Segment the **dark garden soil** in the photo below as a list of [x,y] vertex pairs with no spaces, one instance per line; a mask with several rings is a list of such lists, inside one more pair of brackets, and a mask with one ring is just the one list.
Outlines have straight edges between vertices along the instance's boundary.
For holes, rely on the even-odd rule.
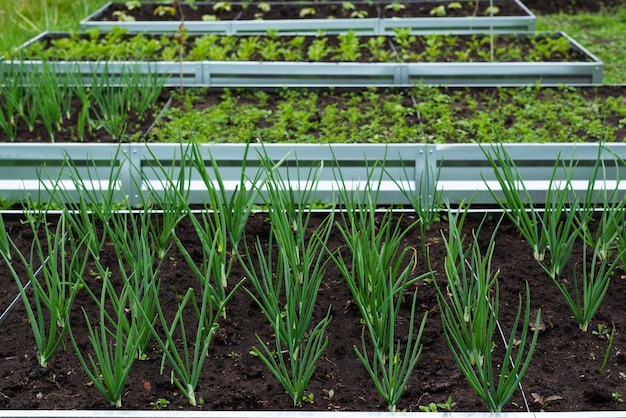
[[[626,275],[619,267],[612,279],[606,299],[586,333],[579,330],[562,296],[533,258],[531,248],[506,220],[498,230],[492,269],[499,270],[500,318],[507,338],[518,304],[518,296],[529,283],[533,316],[540,307],[545,330],[540,333],[537,348],[530,367],[522,383],[531,411],[538,411],[542,406],[533,402],[531,391],[544,397],[555,395],[562,397],[542,407],[549,411],[618,410],[625,408],[614,393],[626,394],[626,316]],[[293,409],[292,402],[275,379],[250,352],[257,342],[255,333],[268,343],[274,342],[271,330],[259,309],[246,292],[240,290],[227,307],[227,319],[221,320],[218,334],[209,351],[197,393],[205,402],[199,409],[222,410],[276,410]],[[3,339],[0,348],[0,409],[102,409],[110,407],[88,381],[69,343],[51,361],[48,370],[36,366],[34,342],[21,304],[1,326]],[[319,321],[331,305],[332,321],[327,330],[329,344],[318,364],[308,389],[314,397],[314,403],[305,403],[302,410],[385,410],[384,406],[353,350],[353,345],[360,345],[361,328],[358,311],[340,273],[331,261],[328,266],[318,297],[314,321]],[[423,352],[398,407],[412,412],[431,402],[444,402],[449,396],[457,404],[456,411],[478,411],[486,409],[466,383],[451,356],[442,332],[434,285],[421,281],[416,287],[418,300],[417,319],[429,311],[422,342]],[[153,345],[149,350],[149,359],[136,362],[128,380],[122,400],[124,409],[151,409],[150,403],[162,399],[169,401],[168,410],[193,409],[170,382],[169,369],[159,375],[160,351]],[[196,283],[177,250],[171,249],[160,272],[162,306],[171,319],[179,296]],[[437,283],[444,283],[444,246],[440,236],[447,231],[447,222],[438,222],[428,231],[425,243],[429,248]],[[79,345],[85,354],[92,352],[87,339],[80,307],[84,307],[93,323],[97,316],[90,298],[83,290],[77,298],[71,321]],[[256,214],[249,220],[246,230],[248,242],[256,238],[266,243],[270,226],[264,214]],[[616,330],[605,372],[599,372],[608,340],[591,332],[603,325]],[[184,222],[175,230],[192,254],[199,254],[194,232]],[[582,248],[578,242],[562,281],[572,284],[572,271],[581,262]],[[406,332],[412,292],[407,292],[398,324],[398,336]],[[509,411],[525,411],[524,400],[518,390],[505,409]],[[405,237],[404,245],[420,248],[421,238],[415,229]],[[485,246],[497,219],[491,219],[481,231],[480,241]],[[3,289],[15,289],[9,274],[3,266],[0,273]],[[116,271],[116,255],[105,249],[100,257]],[[232,285],[244,276],[240,266],[234,265],[229,281]],[[336,231],[331,235],[329,249],[334,250],[344,245]],[[96,291],[101,284],[96,275],[88,275],[85,282]],[[421,256],[414,276],[428,272],[426,261]],[[467,221],[466,233],[478,226],[480,219],[476,216]],[[504,343],[496,338],[496,361]],[[29,238],[27,233],[21,235],[21,245],[27,246]],[[413,220],[406,214],[402,222],[406,226]],[[17,224],[5,220],[16,234]],[[321,216],[314,216],[313,225],[321,220]],[[112,280],[120,280],[114,272]]]
[[541,15],[557,13],[567,13],[571,14],[583,12],[597,12],[601,10],[623,5],[626,4],[623,0],[554,0],[550,1],[544,0],[523,0],[522,2],[532,11],[536,14],[541,14]]
[[[382,2],[378,5],[369,5],[364,2],[356,1],[353,8],[342,7],[342,2],[303,2],[294,5],[293,2],[269,2],[271,8],[266,11],[262,10],[253,3],[245,8],[239,3],[232,3],[229,11],[224,8],[214,8],[214,3],[197,3],[193,5],[180,3],[180,7],[172,7],[164,8],[162,4],[154,3],[145,3],[132,10],[128,9],[125,3],[114,3],[100,14],[93,17],[92,21],[117,21],[120,14],[134,17],[136,21],[179,21],[183,15],[185,21],[204,21],[208,15],[214,20],[295,19],[357,18],[400,17],[440,17],[435,14],[430,14],[434,7],[432,2],[420,2],[410,1],[402,3],[405,7],[397,11],[385,6],[390,3]],[[447,8],[444,17],[455,17],[476,15],[483,16],[489,6],[489,2],[480,2],[477,11],[474,5],[467,2],[461,2],[462,8]],[[497,1],[493,4],[499,8],[497,16],[521,16],[526,15],[525,11],[512,1]]]

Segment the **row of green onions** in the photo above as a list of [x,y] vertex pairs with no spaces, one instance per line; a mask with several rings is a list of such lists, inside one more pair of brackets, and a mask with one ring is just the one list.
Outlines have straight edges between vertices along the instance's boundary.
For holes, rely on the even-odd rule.
[[[498,272],[491,267],[497,225],[486,248],[480,247],[477,230],[469,237],[461,233],[471,202],[456,214],[447,208],[448,233],[441,236],[446,248],[445,283],[437,283],[432,268],[419,275],[415,271],[420,252],[431,266],[428,251],[403,244],[403,239],[412,228],[420,228],[421,235],[437,221],[435,210],[416,197],[412,203],[418,220],[405,228],[390,209],[381,216],[376,215],[379,180],[371,174],[365,190],[348,191],[340,170],[335,169],[337,183],[345,185],[338,193],[340,219],[335,219],[336,206],[312,234],[309,227],[312,211],[308,204],[315,195],[322,167],[311,167],[305,177],[294,179],[308,186],[297,191],[289,186],[293,180],[281,172],[282,162],[261,154],[262,167],[252,179],[245,176],[245,157],[239,187],[231,196],[227,193],[217,164],[209,152],[193,143],[181,149],[180,167],[155,166],[165,192],[146,191],[143,209],[135,213],[114,211],[114,191],[93,192],[74,170],[72,180],[80,198],[67,205],[67,190],[48,190],[62,210],[55,224],[50,223],[50,214],[25,204],[24,217],[34,236],[31,248],[20,250],[2,224],[0,230],[0,251],[18,285],[37,345],[39,366],[46,367],[68,336],[82,366],[94,386],[111,405],[121,406],[125,383],[135,361],[146,357],[149,344],[156,344],[162,353],[161,372],[168,375],[193,406],[199,403],[197,388],[210,344],[233,296],[242,287],[263,312],[275,341],[267,343],[260,334],[253,352],[282,386],[295,405],[301,404],[317,363],[328,344],[327,328],[332,324],[331,307],[320,307],[327,313],[315,324],[316,299],[328,262],[334,262],[344,278],[359,309],[363,326],[361,344],[353,349],[390,411],[395,411],[422,352],[421,337],[428,315],[417,321],[415,284],[428,279],[436,285],[443,330],[453,355],[467,381],[491,411],[500,411],[516,390],[529,366],[537,342],[540,312],[535,315],[535,332],[530,335],[530,292],[520,296],[518,312],[505,343],[505,356],[498,364],[491,351],[496,328],[501,328],[498,316]],[[535,258],[564,296],[582,330],[586,330],[606,294],[612,272],[624,261],[626,239],[620,219],[624,204],[614,192],[605,192],[599,233],[590,232],[596,192],[590,187],[583,202],[573,197],[569,176],[564,186],[549,190],[543,215],[523,198],[529,195],[513,161],[503,148],[493,147],[486,151],[504,193],[491,192],[508,217],[529,243]],[[175,318],[166,318],[160,304],[159,272],[171,246],[178,248],[198,283],[181,295]],[[99,318],[91,318],[83,311],[91,346],[78,346],[69,317],[78,292],[86,292],[98,307]],[[257,239],[252,246],[244,239],[245,226],[257,199],[264,199],[271,224],[268,247]],[[585,242],[581,281],[575,280],[573,289],[559,280],[572,252],[571,235]],[[186,185],[194,171],[200,174],[210,197],[199,216],[192,215]],[[202,246],[201,257],[191,256],[175,227],[189,218]],[[412,299],[407,337],[397,335],[396,325],[404,298]],[[87,265],[91,260],[101,281],[101,289],[91,289],[85,279]],[[99,256],[107,243],[118,253],[118,266],[109,266]],[[346,245],[330,251],[327,240],[336,226]],[[247,278],[233,284],[229,273],[235,260],[243,267]],[[18,272],[23,266],[34,290],[29,294]],[[162,216],[154,217],[153,207],[158,207]],[[587,261],[587,246],[594,252]],[[40,275],[33,269],[42,266]],[[97,226],[104,225],[99,236]]]

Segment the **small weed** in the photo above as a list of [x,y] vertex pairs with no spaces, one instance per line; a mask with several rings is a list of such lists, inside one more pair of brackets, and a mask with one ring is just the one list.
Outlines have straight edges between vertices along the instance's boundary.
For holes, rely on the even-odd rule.
[[153,402],[150,402],[151,407],[152,405],[153,410],[159,410],[166,409],[169,405],[170,403],[171,402],[164,398],[160,398]]
[[497,15],[500,11],[500,9],[496,6],[491,6],[486,8],[484,14],[489,16],[490,15]]
[[125,3],[127,10],[131,11],[137,9],[141,6],[141,2],[137,0],[132,0],[125,2]]
[[592,331],[592,334],[597,336],[602,339],[606,340],[609,336],[610,332],[608,328],[605,324],[601,323],[599,323],[596,329]]
[[119,10],[121,11],[115,11],[111,14],[116,20],[122,22],[126,22],[135,21],[135,19],[133,16],[129,15],[123,11]]
[[302,18],[313,16],[317,13],[316,12],[315,8],[311,7],[304,7],[300,10],[299,15]]
[[232,5],[230,2],[226,1],[222,1],[215,3],[213,6],[213,10],[217,12],[228,12],[232,10]]
[[[430,10],[429,14],[432,16],[437,16],[442,17],[446,15],[446,9],[444,5],[439,5]],[[434,405],[432,402],[430,405]]]
[[333,398],[335,394],[334,390],[332,389],[327,389],[329,390],[324,389],[323,391],[326,396],[327,397],[329,402],[332,402]]
[[446,401],[442,403],[436,403],[432,402],[427,405],[420,405],[419,407],[420,411],[427,412],[439,412],[440,410],[445,411],[452,412],[456,404],[452,399],[452,397],[448,397]]
[[161,5],[157,7],[156,7],[153,13],[155,16],[164,17],[169,16],[173,16],[176,14],[176,10],[174,7],[170,6]]
[[405,9],[406,7],[405,5],[399,2],[393,2],[393,3],[386,5],[385,8],[387,10],[391,10],[396,13],[400,11]]
[[314,394],[310,392],[306,392],[302,397],[302,402],[308,403],[310,404],[314,404]]

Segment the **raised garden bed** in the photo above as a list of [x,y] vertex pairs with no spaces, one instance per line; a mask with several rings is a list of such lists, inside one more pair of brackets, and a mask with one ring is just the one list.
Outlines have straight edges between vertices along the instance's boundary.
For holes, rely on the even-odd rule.
[[461,143],[487,143],[497,141],[513,143],[578,142],[623,142],[626,138],[626,110],[624,106],[625,88],[619,86],[587,87],[461,88],[443,88],[419,86],[412,89],[358,89],[336,90],[320,89],[271,91],[254,89],[189,89],[183,94],[175,92],[171,104],[147,136],[149,142],[176,142],[193,138],[200,142],[230,143],[245,142],[251,133],[265,143]]
[[400,30],[394,37],[364,37],[354,33],[308,37],[251,37],[206,35],[185,37],[182,48],[176,36],[139,34],[134,36],[118,31],[100,35],[95,31],[85,35],[53,34],[45,33],[24,44],[19,53],[23,61],[6,61],[2,64],[24,71],[41,71],[42,59],[55,61],[47,64],[56,71],[69,71],[76,66],[87,76],[96,72],[103,72],[116,76],[125,71],[156,74],[167,77],[166,85],[198,85],[220,87],[245,86],[410,86],[415,84],[456,85],[522,85],[535,84],[548,85],[567,84],[576,85],[599,84],[602,80],[603,64],[596,58],[564,33],[524,35],[437,35],[417,36]]
[[[623,406],[619,399],[625,391],[623,347],[626,342],[622,315],[626,292],[623,268],[616,270],[606,297],[587,332],[580,331],[562,296],[533,257],[531,248],[507,220],[498,229],[491,270],[499,272],[500,318],[505,336],[509,336],[519,297],[528,281],[530,287],[532,320],[541,308],[542,327],[533,359],[522,383],[526,401],[519,389],[503,409],[508,412],[525,412],[527,401],[530,411],[607,411],[601,416],[619,416]],[[227,318],[219,321],[220,337],[211,344],[197,393],[205,404],[191,409],[186,398],[171,384],[168,366],[165,374],[160,374],[161,350],[154,343],[149,346],[147,360],[135,361],[122,397],[122,408],[129,410],[149,410],[159,407],[168,411],[211,410],[213,414],[238,414],[219,410],[250,410],[273,411],[294,409],[292,401],[251,350],[259,344],[256,334],[271,346],[275,338],[262,313],[247,293],[240,289],[227,306]],[[386,409],[353,351],[353,345],[361,346],[361,327],[359,312],[339,270],[330,262],[318,293],[314,317],[317,322],[332,305],[332,320],[327,329],[329,344],[319,362],[307,391],[308,400],[297,411],[381,411]],[[47,369],[38,367],[23,307],[19,306],[2,326],[4,341],[0,349],[2,408],[8,410],[49,409],[66,408],[86,410],[112,408],[89,383],[69,343],[52,358]],[[484,406],[464,380],[449,352],[442,330],[434,282],[423,280],[406,291],[397,331],[401,336],[406,334],[413,290],[417,289],[417,319],[428,311],[428,317],[422,338],[423,352],[398,407],[417,412],[433,403],[445,404],[449,396],[455,412],[485,410]],[[189,287],[199,287],[179,250],[174,246],[168,252],[159,270],[161,304],[168,318],[172,318],[180,299]],[[443,262],[446,252],[443,240],[449,237],[449,223],[444,221],[434,223],[422,238],[417,228],[403,238],[401,247],[427,245],[432,263],[430,267],[421,256],[411,277],[435,269],[434,280],[442,286],[446,282]],[[81,308],[97,323],[96,304],[83,288],[74,303],[70,320],[78,346],[85,355],[92,353]],[[266,242],[270,227],[266,214],[256,214],[247,222],[246,234],[250,246],[256,238]],[[108,244],[100,254],[100,263],[110,267],[112,281],[119,291],[118,254]],[[188,251],[200,252],[196,232],[185,220],[175,230]],[[27,248],[32,237],[27,226],[5,217],[12,236]],[[572,284],[574,273],[583,257],[583,244],[578,240],[562,279]],[[85,283],[98,295],[103,282],[93,261],[89,260]],[[480,230],[479,241],[485,248],[500,216],[494,214]],[[332,251],[343,247],[342,254],[347,255],[341,235],[335,230],[327,246]],[[463,232],[470,238],[481,220],[479,216],[467,219]],[[230,275],[232,285],[246,274],[236,262]],[[496,336],[494,356],[499,359],[504,342]],[[402,231],[415,219],[406,214],[401,224]],[[310,230],[317,228],[323,215],[313,217]],[[607,340],[614,325],[616,330],[610,347]],[[608,359],[605,368],[600,372],[606,349]],[[10,273],[2,273],[10,287]]]
[[[97,79],[83,104],[83,87],[71,84],[74,76],[66,73],[67,79],[59,79],[56,74],[46,72],[36,78],[43,83],[39,89],[19,87],[23,83],[30,84],[30,78],[21,79],[12,73],[7,74],[16,84],[1,88],[0,101],[3,111],[0,126],[0,142],[35,143],[57,142],[111,143],[144,141],[172,143],[193,138],[202,143],[245,143],[251,135],[267,144],[276,142],[301,143],[482,143],[498,141],[509,143],[582,142],[623,142],[626,137],[626,110],[623,103],[626,90],[624,86],[579,87],[449,88],[418,86],[412,89],[314,89],[284,90],[187,88],[182,94],[176,89],[162,89],[156,79],[150,89],[146,78],[127,84],[124,89],[106,86],[106,77]],[[59,83],[58,89],[50,89],[50,84]]]
[[[92,86],[91,97],[104,96],[99,102],[89,102],[65,116],[67,110],[59,110],[61,129],[46,129],[37,115],[27,118],[17,113],[4,116],[17,121],[18,135],[10,138],[6,129],[0,138],[7,143],[0,150],[3,161],[0,197],[6,207],[28,196],[37,200],[47,200],[46,190],[59,179],[67,191],[75,188],[67,175],[69,158],[84,178],[99,179],[91,185],[95,191],[115,184],[119,200],[133,206],[141,205],[140,184],[157,188],[161,177],[153,161],[158,161],[165,167],[177,166],[189,140],[198,141],[213,153],[231,191],[237,187],[247,140],[261,141],[276,161],[291,153],[290,160],[300,159],[303,168],[324,160],[324,181],[315,200],[332,201],[337,185],[333,166],[344,168],[354,190],[364,187],[368,178],[368,170],[375,162],[386,161],[385,180],[380,203],[407,203],[394,179],[405,179],[410,190],[420,190],[425,181],[435,191],[434,176],[440,171],[440,183],[436,186],[443,197],[451,200],[468,199],[477,191],[476,203],[493,204],[480,175],[490,178],[483,153],[477,144],[501,140],[512,144],[523,171],[541,181],[533,186],[533,196],[541,197],[559,154],[581,158],[577,187],[582,193],[599,145],[574,143],[609,141],[612,148],[621,156],[625,132],[624,87],[552,88],[533,87],[504,89],[420,87],[400,90],[370,89],[289,91],[187,89],[166,107],[149,105],[150,118],[140,123],[153,129],[136,132],[134,127],[140,122],[125,113],[139,98],[130,83],[124,90],[132,95],[119,109],[122,113],[101,114],[108,101],[115,104],[121,90],[101,91]],[[201,204],[206,198],[203,184],[193,177],[190,201]],[[248,174],[253,177],[259,166],[258,153],[262,147],[255,145],[247,160]],[[25,102],[19,107],[30,112],[37,109],[38,98],[23,94]],[[84,107],[94,111],[79,129],[76,124]],[[18,89],[4,91],[3,98],[22,93]],[[155,88],[152,98],[168,97]],[[609,170],[607,178],[615,180],[621,176]],[[27,119],[39,120],[32,129],[26,124]],[[119,136],[112,136],[106,129],[118,128]],[[112,172],[121,169],[122,176],[112,179]],[[86,133],[82,141],[75,134],[82,129]],[[429,202],[434,197],[431,192],[424,192]],[[76,199],[79,193],[71,191],[70,200]],[[61,97],[67,94],[55,93],[50,97]],[[303,176],[293,171],[291,177]]]
[[[541,410],[556,411],[609,410],[604,416],[620,416],[623,403],[624,381],[620,312],[623,305],[623,262],[617,263],[608,296],[586,333],[580,331],[561,295],[532,255],[533,250],[508,220],[499,226],[493,270],[500,273],[500,317],[507,337],[526,278],[530,280],[532,315],[540,307],[543,313],[536,356],[521,386],[503,408],[506,412],[533,411],[519,415],[531,417]],[[149,215],[150,227],[136,229],[116,245],[108,242],[93,260],[81,250],[68,252],[70,260],[86,260],[85,283],[72,310],[71,321],[78,338],[67,343],[46,369],[35,366],[36,349],[19,338],[30,324],[19,305],[1,326],[9,342],[0,349],[0,405],[14,415],[29,414],[23,409],[52,408],[62,402],[67,408],[107,410],[113,406],[97,396],[98,372],[90,384],[70,346],[86,355],[93,354],[85,323],[97,324],[96,306],[101,285],[111,277],[114,292],[120,290],[123,276],[135,268],[117,263],[139,236],[147,239],[144,254],[164,250],[158,274],[165,315],[170,320],[188,287],[200,288],[183,255],[183,245],[196,262],[207,248],[187,219],[175,227],[167,228],[164,217]],[[474,196],[476,204],[491,203],[486,185],[499,195],[499,189],[482,150],[474,144],[445,144],[359,145],[358,156],[354,144],[304,146],[289,144],[268,144],[268,149],[254,143],[250,148],[248,172],[252,177],[263,165],[260,155],[283,163],[274,171],[292,180],[287,183],[301,194],[314,189],[304,203],[319,205],[324,201],[333,201],[342,185],[350,194],[363,191],[380,177],[380,203],[395,203],[408,196],[397,189],[401,186],[419,195],[428,208],[441,197],[462,205]],[[54,202],[76,201],[89,195],[111,197],[125,205],[149,207],[164,196],[175,195],[162,176],[164,170],[188,186],[189,202],[207,202],[206,179],[184,172],[186,145],[125,143],[117,148],[108,144],[69,144],[60,148],[55,144],[6,144],[1,151],[7,155],[5,183],[18,196],[47,200],[46,192],[56,190]],[[270,351],[278,333],[264,322],[261,310],[241,288],[229,304],[226,319],[220,319],[197,392],[200,406],[191,408],[179,389],[172,384],[172,375],[159,370],[162,346],[151,343],[143,361],[136,361],[123,393],[122,406],[129,409],[167,409],[190,416],[197,410],[245,410],[256,409],[276,416],[278,410],[293,409],[293,402],[252,351],[267,346]],[[400,317],[394,322],[402,336],[409,325],[412,289],[418,288],[416,323],[423,313],[430,312],[422,341],[426,348],[398,408],[410,411],[435,410],[476,411],[485,409],[447,354],[434,284],[445,285],[445,240],[455,224],[445,222],[446,215],[421,234],[418,227],[402,239],[410,254],[422,254],[416,264],[405,262],[413,275],[436,270],[399,297]],[[328,327],[329,345],[318,366],[297,411],[383,410],[387,407],[380,399],[351,348],[360,346],[363,321],[338,268],[331,263],[320,288],[314,320],[321,320],[330,304],[333,318]],[[572,195],[585,196],[595,168],[602,167],[596,190],[614,190],[621,198],[625,151],[620,144],[602,150],[597,144],[552,144],[543,146],[507,145],[529,187],[528,201],[541,202],[550,186],[548,178],[569,179]],[[241,163],[245,158],[242,144],[224,145],[202,145],[201,172],[218,167],[224,176],[225,198],[242,191]],[[587,266],[594,248],[579,239],[558,283],[569,286]],[[277,242],[266,240],[276,221],[258,213],[246,223],[247,245],[272,248]],[[480,228],[477,241],[484,250],[499,215],[490,215],[481,229],[478,225],[482,215],[470,216],[463,231],[468,238]],[[20,216],[4,220],[26,255],[34,237]],[[599,241],[622,229],[621,220],[614,231],[611,222],[592,221],[590,234]],[[498,373],[507,364],[502,355],[506,341],[496,340],[488,352],[495,355]],[[302,171],[323,164],[324,170],[314,188],[303,178]],[[351,256],[337,229],[333,229],[328,247]],[[231,274],[238,278],[251,275],[241,267],[256,257],[254,252],[236,263]],[[160,234],[174,231],[182,239],[181,245],[151,241]],[[57,226],[51,216],[39,225],[36,234]],[[307,233],[318,230],[322,217],[315,215]],[[217,252],[235,260],[236,254],[219,245]],[[120,317],[132,317],[132,304],[119,310]],[[79,245],[90,240],[91,234],[77,233]],[[571,167],[552,171],[562,157]],[[553,263],[554,245],[541,263]],[[82,118],[89,118],[90,107],[82,101]],[[609,257],[622,257],[621,250],[611,246]],[[265,208],[280,207],[274,200],[262,201]],[[401,223],[403,231],[414,218],[411,213]],[[280,346],[268,355],[272,358],[285,353]],[[8,293],[0,294],[0,308],[12,290]],[[287,223],[288,237],[296,223]],[[589,113],[600,112],[592,102]],[[181,213],[178,206],[165,215]],[[148,63],[143,74],[154,72]],[[5,261],[0,266],[10,278]],[[93,298],[87,294],[88,288],[96,293]],[[77,189],[76,177],[84,180]],[[447,92],[438,97],[445,103]],[[261,187],[264,196],[272,191]],[[384,223],[378,216],[377,229]],[[339,185],[338,172],[345,181]],[[135,134],[135,140],[148,138]],[[399,337],[401,347],[407,339]]]
[[[360,144],[355,152],[355,144],[270,144],[263,149],[261,145],[253,144],[245,163],[245,174],[252,178],[260,171],[260,157],[265,151],[274,161],[287,160],[278,170],[283,176],[292,178],[292,187],[302,191],[307,189],[306,173],[317,164],[323,163],[319,188],[308,197],[308,203],[328,204],[336,201],[341,182],[337,175],[342,172],[347,187],[355,193],[368,185],[371,177],[381,179],[380,204],[408,204],[406,192],[419,195],[425,206],[439,205],[446,200],[456,203],[473,199],[474,204],[494,205],[489,186],[499,194],[499,189],[481,146],[474,144],[449,145],[393,144],[388,145]],[[185,147],[177,144],[125,144],[121,146],[70,144],[60,147],[54,144],[37,145],[7,144],[2,146],[3,158],[1,193],[6,205],[29,199],[46,203],[58,188],[66,191],[61,197],[68,202],[80,200],[80,190],[70,176],[74,172],[87,179],[90,192],[98,194],[109,190],[122,207],[144,205],[142,190],[155,190],[161,194],[165,193],[164,175],[176,177],[184,173],[190,191],[187,200],[200,205],[209,198],[205,185],[197,171],[188,173],[180,168]],[[601,153],[599,144],[541,144],[541,152],[537,152],[537,145],[508,144],[507,148],[518,165],[523,177],[534,180],[529,185],[530,198],[543,200],[556,164],[560,161],[573,159],[579,165],[570,171],[559,169],[555,174],[558,181],[573,176],[572,193],[584,198],[598,155],[603,155],[602,161],[606,168],[596,186],[600,188],[619,188],[620,197],[626,185],[617,180],[624,177],[626,168],[615,162],[615,155],[626,161],[626,148],[617,143]],[[244,144],[215,144],[202,146],[207,171],[212,167],[209,151],[224,181],[227,194],[231,194],[238,189],[246,149]]]
[[370,4],[363,2],[300,2],[296,5],[285,2],[253,2],[249,3],[211,2],[197,2],[192,5],[184,3],[179,4],[142,2],[138,5],[132,2],[110,2],[80,22],[81,30],[96,28],[105,31],[120,27],[136,32],[177,32],[183,15],[185,29],[191,33],[218,33],[235,34],[264,33],[268,30],[284,33],[314,33],[321,30],[331,33],[344,32],[350,30],[374,35],[393,34],[394,28],[407,28],[420,33],[443,33],[493,30],[501,33],[530,32],[535,29],[536,17],[518,0],[495,0],[493,9],[489,9],[489,3],[475,5],[470,1],[435,1],[377,2]]

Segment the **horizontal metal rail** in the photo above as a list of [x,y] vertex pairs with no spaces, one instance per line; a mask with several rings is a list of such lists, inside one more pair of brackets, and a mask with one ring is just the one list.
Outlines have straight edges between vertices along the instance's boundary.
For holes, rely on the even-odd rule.
[[[459,202],[472,200],[474,204],[491,205],[495,203],[489,189],[500,194],[500,187],[486,154],[493,154],[500,145],[449,144],[251,144],[244,164],[246,144],[200,144],[198,148],[209,176],[213,176],[212,162],[216,165],[228,194],[241,188],[240,180],[243,167],[247,179],[253,179],[262,168],[264,159],[275,162],[284,160],[278,171],[294,190],[311,189],[310,174],[319,170],[319,183],[310,198],[315,201],[334,202],[344,187],[351,193],[363,192],[369,186],[380,191],[379,204],[410,204],[403,191],[421,198],[423,202]],[[164,193],[176,181],[182,178],[191,204],[202,204],[208,200],[207,189],[198,170],[190,168],[190,150],[187,144],[151,144],[129,143],[120,145],[102,144],[3,144],[0,150],[0,198],[10,201],[28,199],[47,202],[54,193],[71,202],[87,191],[94,193],[112,192],[115,199],[139,207],[150,193]],[[599,172],[593,187],[599,200],[603,190],[616,191],[620,197],[626,193],[626,183],[622,181],[626,174],[626,144],[546,144],[506,144],[502,146],[514,162],[531,197],[536,204],[544,202],[548,188],[562,187],[566,178],[570,177],[572,191],[582,197],[586,194],[594,171]],[[263,187],[249,182],[243,187]]]

